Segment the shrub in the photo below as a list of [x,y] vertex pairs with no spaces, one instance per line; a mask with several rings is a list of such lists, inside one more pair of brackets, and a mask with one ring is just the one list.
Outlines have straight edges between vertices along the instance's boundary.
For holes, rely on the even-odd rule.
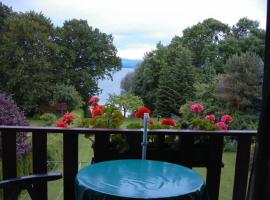
[[66,103],[68,106],[68,110],[71,111],[75,109],[80,108],[83,104],[83,102],[81,97],[77,90],[76,90],[74,86],[67,85],[61,84],[57,84],[53,90],[52,99],[51,103],[55,104],[56,103]]
[[40,119],[44,121],[45,121],[45,125],[49,126],[55,123],[55,122],[57,118],[55,114],[51,113],[44,113],[44,114],[40,116]]
[[[17,126],[27,126],[28,124],[25,117],[23,112],[19,110],[19,109],[14,101],[11,97],[4,94],[5,93],[0,93],[0,125]],[[30,144],[27,138],[27,134],[25,133],[17,133],[16,141],[17,145],[16,147],[17,149],[17,155],[19,159],[30,151]],[[1,155],[2,153],[2,149],[0,149]]]

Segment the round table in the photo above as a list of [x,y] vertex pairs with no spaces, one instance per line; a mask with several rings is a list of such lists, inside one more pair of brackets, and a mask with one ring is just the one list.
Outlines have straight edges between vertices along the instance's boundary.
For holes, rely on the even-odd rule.
[[205,183],[201,175],[188,168],[178,165],[166,162],[146,160],[115,160],[113,161],[106,161],[90,165],[80,170],[76,177],[76,194],[77,200],[90,199],[99,196],[105,196],[105,199],[129,199],[127,198],[136,199],[176,199],[199,200],[207,200],[207,196],[205,190]]

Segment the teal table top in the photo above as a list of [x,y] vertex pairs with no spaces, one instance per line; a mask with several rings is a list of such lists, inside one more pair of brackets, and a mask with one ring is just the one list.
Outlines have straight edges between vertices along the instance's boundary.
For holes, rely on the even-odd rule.
[[193,196],[191,199],[197,200],[206,199],[204,194],[205,183],[201,175],[188,168],[178,165],[166,162],[145,160],[116,160],[103,162],[90,165],[80,170],[76,177],[76,194],[78,200],[83,200],[86,194],[89,197],[97,194],[101,195],[117,197],[141,199],[154,199],[171,198],[185,196]]

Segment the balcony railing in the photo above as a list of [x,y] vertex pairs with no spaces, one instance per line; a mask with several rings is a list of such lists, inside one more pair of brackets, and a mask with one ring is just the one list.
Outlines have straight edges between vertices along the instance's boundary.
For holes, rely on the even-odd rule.
[[[3,179],[9,179],[17,176],[16,155],[16,132],[25,132],[32,133],[32,145],[33,173],[47,173],[47,133],[59,134],[63,135],[63,188],[65,200],[75,200],[75,192],[74,188],[76,175],[78,170],[78,134],[90,134],[94,135],[95,141],[94,146],[94,161],[97,162],[105,160],[124,158],[141,158],[141,150],[142,130],[138,129],[95,129],[77,128],[69,129],[61,128],[21,126],[0,126],[0,130],[2,139],[2,161]],[[244,200],[246,196],[246,192],[248,179],[251,141],[253,136],[256,136],[257,131],[240,131],[236,130],[226,131],[210,131],[188,130],[150,130],[149,135],[156,135],[158,141],[154,152],[150,145],[148,151],[148,159],[155,159],[178,163],[191,167],[205,167],[207,170],[206,183],[210,199],[217,200],[219,195],[220,182],[222,163],[223,145],[224,137],[227,136],[233,137],[238,141],[234,181],[232,200]],[[110,134],[122,134],[127,135],[130,149],[127,154],[119,155],[114,154],[111,148]],[[176,135],[182,138],[179,141],[180,150],[168,154],[165,139],[169,135]],[[204,148],[203,159],[201,158],[202,154],[201,149],[193,145],[195,138],[200,136],[204,136],[208,138],[208,145]],[[43,200],[48,199],[47,184],[44,184],[36,186],[42,196],[38,199]],[[4,198],[6,197],[11,190],[4,190]]]

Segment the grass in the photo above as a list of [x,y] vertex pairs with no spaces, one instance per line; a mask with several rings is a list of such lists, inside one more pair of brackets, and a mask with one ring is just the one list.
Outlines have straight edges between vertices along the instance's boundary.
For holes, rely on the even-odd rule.
[[[219,200],[231,200],[232,198],[233,191],[234,177],[234,173],[236,154],[235,152],[224,152],[223,155],[223,159],[224,167],[222,168],[221,175],[220,191]],[[195,168],[194,170],[198,172],[200,174],[205,178],[206,178],[206,168]]]
[[[236,153],[232,152],[224,152],[223,156],[223,160],[224,166],[222,169],[220,191],[220,195],[219,200],[232,200],[232,194],[234,177],[234,173],[235,161]],[[91,141],[83,136],[85,135],[79,135],[79,168],[83,167],[90,163],[93,155],[93,151],[91,147]],[[63,152],[63,143],[61,135],[48,134],[48,148],[49,154],[54,155],[51,157],[57,158],[58,161],[61,161]],[[63,200],[63,180],[59,180],[57,181],[53,181],[48,184],[48,191],[49,199],[59,200]],[[58,172],[62,172],[63,167],[61,162],[56,162],[50,165],[51,171]],[[127,124],[134,122],[140,122],[140,119],[126,119],[120,128],[125,128]],[[41,120],[37,120],[31,119],[30,122],[31,125],[41,126],[45,123]],[[195,168],[194,170],[201,174],[205,177],[206,175],[206,168]],[[82,112],[76,110],[76,115],[81,116]]]

